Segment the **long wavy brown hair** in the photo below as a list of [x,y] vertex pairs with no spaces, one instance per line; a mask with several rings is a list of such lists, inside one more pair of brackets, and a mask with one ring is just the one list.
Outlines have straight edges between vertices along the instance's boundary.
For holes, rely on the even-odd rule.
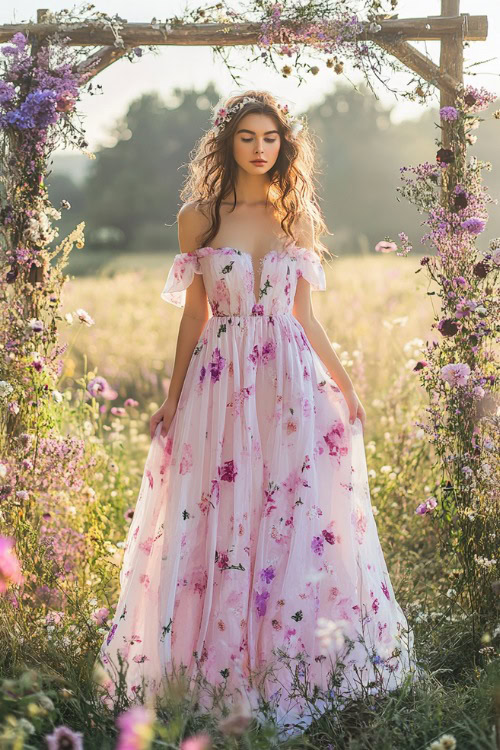
[[179,196],[183,202],[193,202],[207,217],[211,222],[210,228],[201,239],[202,246],[208,246],[218,232],[221,224],[220,207],[223,199],[232,193],[234,197],[233,211],[236,205],[236,192],[235,188],[238,166],[233,157],[233,137],[242,118],[249,113],[265,114],[274,118],[281,138],[281,145],[277,160],[267,174],[270,179],[267,198],[272,205],[284,233],[295,243],[294,226],[300,216],[309,216],[312,221],[315,237],[313,250],[322,258],[326,253],[332,255],[319,238],[321,234],[330,233],[323,219],[318,202],[314,181],[318,171],[315,164],[316,147],[308,129],[307,121],[303,121],[303,127],[295,137],[286,115],[277,107],[278,101],[271,93],[261,90],[248,90],[232,96],[219,105],[228,109],[239,103],[244,97],[254,97],[258,102],[247,102],[237,111],[217,134],[212,128],[203,134],[190,154],[192,160],[187,164],[188,176]]

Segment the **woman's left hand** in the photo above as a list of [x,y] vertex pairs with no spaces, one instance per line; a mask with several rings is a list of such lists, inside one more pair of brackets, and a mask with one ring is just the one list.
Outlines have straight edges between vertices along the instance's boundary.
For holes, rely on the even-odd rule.
[[354,389],[349,389],[343,393],[349,408],[349,421],[352,426],[356,418],[359,418],[362,424],[363,432],[365,427],[366,417],[366,413]]

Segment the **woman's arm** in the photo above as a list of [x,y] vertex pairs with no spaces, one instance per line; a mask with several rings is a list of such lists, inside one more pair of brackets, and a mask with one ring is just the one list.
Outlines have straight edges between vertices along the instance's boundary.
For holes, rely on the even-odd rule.
[[[187,370],[195,347],[209,318],[209,306],[202,275],[194,274],[193,280],[186,290],[185,305],[179,326],[174,363],[168,394],[166,399],[157,411],[152,416],[150,422],[150,434],[152,440],[158,423],[163,422],[161,434],[165,436],[175,413]],[[180,252],[191,252],[198,247],[196,238],[202,234],[204,217],[195,208],[193,204],[187,203],[182,206],[178,214],[178,235]]]
[[[349,407],[350,414],[349,418],[351,425],[358,416],[364,428],[366,417],[365,411],[356,393],[348,374],[342,365],[336,353],[331,345],[328,337],[323,327],[315,316],[311,298],[311,290],[309,282],[304,277],[298,277],[297,286],[292,313],[302,326],[310,343],[321,360],[330,375],[342,392]],[[314,243],[312,223],[307,222],[301,226],[300,232],[301,238],[297,244],[303,247],[313,248]]]

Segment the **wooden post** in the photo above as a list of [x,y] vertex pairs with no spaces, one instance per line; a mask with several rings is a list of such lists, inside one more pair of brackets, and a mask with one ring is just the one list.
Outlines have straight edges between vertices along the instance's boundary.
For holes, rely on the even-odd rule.
[[[43,282],[44,275],[44,271],[43,267],[32,264],[28,273],[28,281],[34,285]],[[44,39],[38,36],[33,39],[31,46],[31,54],[35,61],[39,51],[44,43]],[[48,9],[37,9],[37,23],[41,23],[45,22],[48,11]],[[30,315],[36,317],[37,315],[37,311],[33,298],[27,301],[30,307]]]
[[[462,34],[455,33],[442,37],[440,47],[440,68],[442,73],[448,74],[457,82],[463,85],[463,26]],[[441,199],[444,205],[450,193],[456,183],[456,175],[461,173],[466,156],[465,141],[462,148],[458,149],[455,143],[455,163],[447,175],[447,179],[442,180]],[[460,0],[441,0],[441,16],[459,16]],[[440,107],[455,106],[455,95],[448,89],[440,86]],[[442,121],[442,148],[451,148],[451,122]],[[465,22],[467,17],[463,16]]]

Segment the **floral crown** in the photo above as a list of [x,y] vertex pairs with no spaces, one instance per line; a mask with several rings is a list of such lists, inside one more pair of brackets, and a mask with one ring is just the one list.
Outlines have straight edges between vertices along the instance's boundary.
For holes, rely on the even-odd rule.
[[[238,112],[246,104],[250,102],[255,102],[262,103],[262,101],[253,97],[245,97],[230,108],[223,107],[216,107],[213,112],[211,120],[212,124],[211,130],[217,136],[231,119],[234,114]],[[291,129],[292,136],[294,139],[303,128],[303,122],[301,118],[292,115],[289,111],[288,104],[277,103],[277,107],[285,117]]]

